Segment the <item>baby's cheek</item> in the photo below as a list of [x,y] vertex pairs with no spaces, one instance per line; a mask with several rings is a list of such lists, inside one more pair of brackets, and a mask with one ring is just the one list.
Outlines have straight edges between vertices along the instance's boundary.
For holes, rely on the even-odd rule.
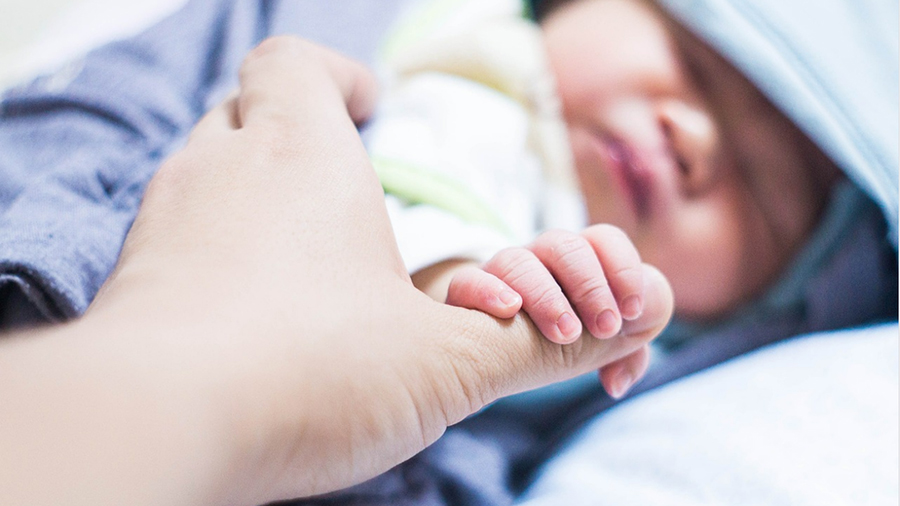
[[674,292],[676,313],[684,316],[701,319],[714,318],[733,309],[747,298],[759,284],[753,281],[756,260],[748,257],[746,221],[733,202],[713,201],[681,212],[680,219],[656,241],[651,251],[641,252],[644,260],[660,269],[669,279]]

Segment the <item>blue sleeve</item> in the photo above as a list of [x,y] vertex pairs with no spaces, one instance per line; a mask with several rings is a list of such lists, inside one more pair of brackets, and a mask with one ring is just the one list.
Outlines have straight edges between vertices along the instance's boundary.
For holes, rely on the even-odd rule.
[[43,320],[58,321],[81,314],[113,268],[125,236],[136,213],[145,186],[166,155],[178,147],[209,104],[233,87],[237,69],[244,54],[261,39],[268,29],[269,2],[230,0],[192,0],[176,13],[137,36],[101,47],[52,75],[7,92],[0,103],[0,329]]

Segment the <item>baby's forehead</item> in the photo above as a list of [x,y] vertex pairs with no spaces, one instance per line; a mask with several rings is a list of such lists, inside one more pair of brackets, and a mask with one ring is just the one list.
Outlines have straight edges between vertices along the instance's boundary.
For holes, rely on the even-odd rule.
[[[532,15],[541,25],[556,50],[550,52],[551,62],[579,59],[569,68],[577,68],[576,72],[558,72],[556,78],[564,84],[573,84],[605,74],[601,78],[606,85],[614,81],[617,89],[606,88],[605,92],[628,92],[629,88],[644,86],[657,88],[652,93],[663,94],[683,90],[672,90],[688,80],[698,94],[707,95],[720,92],[722,87],[728,87],[731,96],[746,95],[741,101],[758,100],[763,94],[720,52],[697,36],[686,26],[672,16],[656,2],[649,0],[531,0]],[[558,23],[558,18],[565,18],[566,22]],[[668,90],[660,84],[672,85]]]
[[[610,78],[617,78],[615,87],[608,87],[601,92],[613,95],[648,93],[647,87],[654,87],[649,92],[661,95],[674,92],[662,86],[687,87],[691,90],[677,89],[674,94],[692,93],[713,108],[724,122],[732,118],[742,119],[746,117],[741,111],[754,110],[753,120],[765,117],[767,122],[793,127],[798,125],[770,99],[765,87],[760,87],[723,51],[697,33],[706,21],[693,19],[704,17],[696,13],[681,19],[667,10],[670,2],[661,0],[530,0],[534,17],[545,26],[554,22],[547,20],[566,9],[571,8],[584,18],[580,25],[587,28],[588,38],[582,37],[580,43],[594,46],[588,48],[588,53],[608,55],[576,62],[583,66],[582,71],[556,74],[557,83],[563,86],[594,86],[585,81],[602,70],[588,67],[607,67],[606,75]],[[556,39],[575,41],[573,35]],[[764,59],[773,55],[759,55]]]
[[[623,23],[634,22],[635,17],[653,18],[654,23],[658,22],[661,29],[669,40],[672,59],[683,60],[683,63],[694,64],[699,57],[707,60],[706,64],[719,66],[716,71],[743,74],[728,62],[728,58],[710,44],[702,40],[686,25],[673,16],[656,1],[652,0],[526,0],[527,10],[532,18],[541,25],[551,14],[564,7],[574,4],[594,2],[601,3],[632,4],[640,9],[630,9],[630,19],[624,20],[619,17],[606,17],[600,16],[590,19],[592,29],[599,33],[606,31],[614,31],[623,43],[649,46],[655,42],[646,38],[646,31],[621,29]],[[695,65],[689,70],[699,70]]]

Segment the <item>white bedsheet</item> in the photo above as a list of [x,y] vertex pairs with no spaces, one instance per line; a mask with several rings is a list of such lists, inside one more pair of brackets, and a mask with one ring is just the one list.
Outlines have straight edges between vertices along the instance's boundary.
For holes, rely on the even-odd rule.
[[769,348],[698,374],[626,403],[588,425],[559,456],[547,464],[521,504],[529,506],[564,505],[651,505],[882,506],[897,505],[900,499],[898,443],[898,398],[898,325],[892,324],[866,329],[806,337]]
[[[188,0],[148,0],[123,2],[115,0],[83,0],[47,20],[35,43],[12,55],[7,68],[0,68],[0,88],[4,87],[34,76],[54,72],[70,60],[77,58],[88,51],[105,43],[136,34],[182,7]],[[5,19],[0,22],[0,29],[7,23],[15,23],[16,19]]]

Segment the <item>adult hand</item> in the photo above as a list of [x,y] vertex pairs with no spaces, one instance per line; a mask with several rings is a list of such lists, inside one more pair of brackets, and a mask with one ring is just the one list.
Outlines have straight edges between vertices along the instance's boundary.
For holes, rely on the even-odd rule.
[[[413,288],[399,256],[384,205],[383,195],[353,123],[369,115],[374,95],[373,78],[357,64],[293,37],[267,40],[248,56],[242,70],[240,95],[215,109],[199,124],[185,148],[166,163],[151,183],[116,270],[87,314],[72,330],[61,328],[0,351],[0,368],[17,378],[23,366],[62,349],[51,362],[59,383],[90,368],[91,386],[65,392],[73,406],[93,402],[96,409],[71,412],[58,423],[91,428],[66,437],[66,473],[48,474],[20,437],[8,458],[43,472],[67,495],[105,503],[152,504],[250,504],[327,492],[361,482],[405,460],[436,440],[445,429],[497,398],[572,377],[636,353],[665,326],[671,313],[672,295],[664,277],[648,266],[645,278],[645,312],[640,319],[627,323],[621,336],[602,341],[587,336],[566,347],[548,342],[524,317],[500,322],[483,314],[436,303]],[[16,428],[49,408],[9,396],[15,413],[1,418]],[[51,503],[52,486],[37,490]],[[54,396],[52,381],[40,392]],[[30,441],[39,446],[54,438]]]

